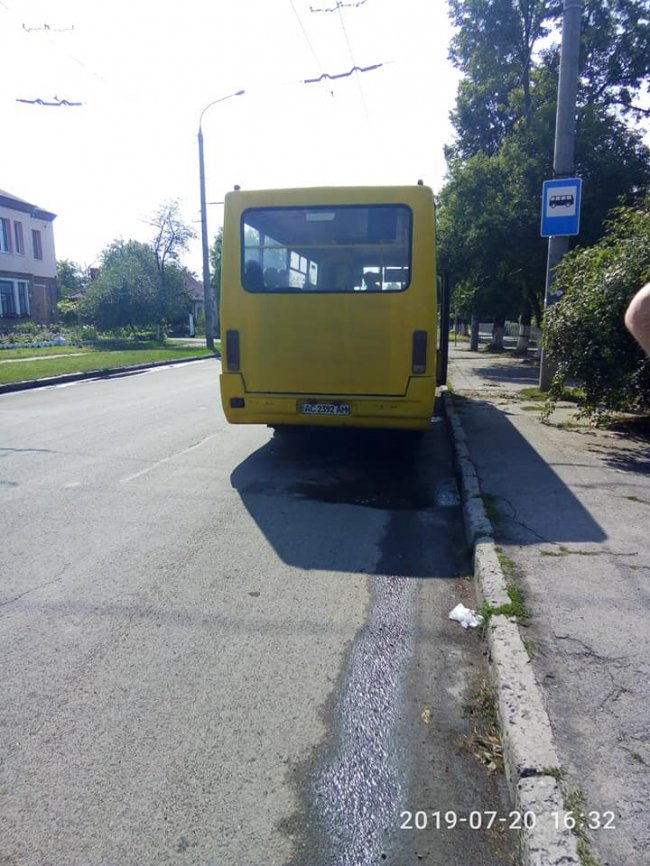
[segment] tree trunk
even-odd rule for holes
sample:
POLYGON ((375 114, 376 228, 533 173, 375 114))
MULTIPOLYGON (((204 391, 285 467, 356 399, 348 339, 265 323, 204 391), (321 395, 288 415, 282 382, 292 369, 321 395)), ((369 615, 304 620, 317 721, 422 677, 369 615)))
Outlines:
POLYGON ((517 356, 527 357, 530 339, 531 328, 532 310, 530 306, 527 306, 524 310, 520 318, 519 333, 519 337, 516 349, 514 354, 517 356))
POLYGON ((496 319, 493 328, 493 332, 491 341, 488 347, 488 351, 493 352, 500 352, 504 350, 504 346, 503 342, 505 329, 505 319, 501 317, 496 319))
POLYGON ((477 316, 473 315, 471 321, 471 326, 470 351, 478 351, 479 345, 479 320, 477 316))

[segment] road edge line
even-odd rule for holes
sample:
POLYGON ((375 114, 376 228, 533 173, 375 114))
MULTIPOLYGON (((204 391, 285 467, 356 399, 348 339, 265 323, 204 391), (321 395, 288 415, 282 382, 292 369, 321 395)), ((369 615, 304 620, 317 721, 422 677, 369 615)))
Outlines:
MULTIPOLYGON (((580 866, 576 835, 563 825, 564 806, 562 790, 553 770, 560 772, 560 760, 553 739, 550 719, 517 623, 503 616, 493 616, 487 627, 488 659, 491 679, 497 695, 497 707, 504 752, 505 773, 515 811, 534 825, 520 830, 519 839, 522 866, 580 866)), ((496 607, 510 602, 505 575, 498 558, 492 525, 486 513, 481 494, 479 479, 468 448, 466 435, 454 406, 452 394, 444 387, 442 399, 452 436, 467 541, 472 549, 476 588, 480 600, 496 607)))

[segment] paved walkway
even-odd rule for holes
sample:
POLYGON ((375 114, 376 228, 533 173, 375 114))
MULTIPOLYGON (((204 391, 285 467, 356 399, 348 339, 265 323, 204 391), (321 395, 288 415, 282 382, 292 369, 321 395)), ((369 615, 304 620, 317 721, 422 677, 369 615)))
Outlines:
POLYGON ((539 367, 510 357, 477 353, 459 347, 451 351, 450 384, 497 537, 533 617, 523 632, 550 716, 555 740, 567 775, 565 789, 583 795, 581 808, 595 813, 590 821, 611 827, 591 832, 591 852, 603 866, 642 866, 650 863, 650 544, 650 443, 575 424, 574 407, 563 405, 548 425, 541 424, 539 406, 525 395, 525 389, 538 385, 539 367))

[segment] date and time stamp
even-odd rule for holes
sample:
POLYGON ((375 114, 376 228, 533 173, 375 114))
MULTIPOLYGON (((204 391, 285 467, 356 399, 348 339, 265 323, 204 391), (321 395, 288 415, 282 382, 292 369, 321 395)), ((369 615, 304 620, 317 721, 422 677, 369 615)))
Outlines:
MULTIPOLYGON (((452 831, 458 828, 467 828, 471 830, 487 830, 500 828, 512 831, 534 830, 540 820, 534 811, 512 811, 502 814, 496 811, 486 810, 474 810, 464 814, 451 810, 444 811, 412 810, 403 810, 399 815, 400 829, 406 831, 452 831)), ((545 814, 545 820, 557 830, 574 830, 581 827, 591 831, 616 829, 617 814, 612 811, 553 811, 545 814)))

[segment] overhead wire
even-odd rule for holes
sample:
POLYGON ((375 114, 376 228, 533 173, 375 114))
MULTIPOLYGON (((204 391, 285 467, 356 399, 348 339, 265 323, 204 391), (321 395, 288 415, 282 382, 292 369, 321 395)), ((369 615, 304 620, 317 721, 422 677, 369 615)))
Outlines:
POLYGON ((322 72, 323 68, 322 64, 315 50, 294 3, 294 0, 289 0, 289 2, 305 39, 316 63, 318 69, 322 72))
MULTIPOLYGON (((346 29, 340 4, 337 4, 337 10, 340 23, 342 28, 352 64, 352 70, 359 69, 356 63, 348 34, 346 29)), ((361 101, 364 111, 366 121, 369 121, 369 113, 361 81, 361 77, 359 74, 355 76, 359 91, 361 101)))
POLYGON ((59 99, 58 96, 53 96, 54 101, 47 101, 40 98, 33 99, 17 98, 14 101, 29 104, 36 104, 41 106, 54 107, 58 107, 62 106, 73 107, 81 106, 85 103, 77 101, 70 101, 66 99, 59 99))
POLYGON ((74 23, 71 27, 63 28, 58 28, 52 27, 46 23, 39 27, 28 27, 23 22, 22 27, 27 33, 34 32, 39 32, 43 31, 52 32, 70 32, 74 30, 74 23))
MULTIPOLYGON (((346 3, 341 0, 336 0, 335 6, 326 8, 316 8, 310 5, 309 9, 311 13, 318 13, 337 12, 339 21, 352 65, 350 72, 336 75, 322 74, 321 79, 327 78, 332 79, 345 77, 356 72, 360 73, 377 68, 384 64, 376 64, 370 67, 363 68, 358 66, 355 59, 354 54, 343 16, 342 12, 342 8, 355 8, 364 5, 367 0, 357 0, 357 2, 346 3)), ((369 113, 364 91, 359 74, 356 77, 359 94, 366 119, 369 122, 369 113)), ((319 79, 309 79, 304 83, 311 83, 319 79)))
MULTIPOLYGON (((62 51, 59 45, 53 41, 49 44, 60 58, 64 56, 71 61, 81 67, 87 76, 93 77, 105 83, 105 80, 101 75, 89 68, 80 60, 67 51, 62 51)), ((54 33, 63 33, 75 31, 74 23, 68 27, 57 27, 46 23, 38 27, 29 27, 21 20, 21 29, 28 34, 33 32, 54 33)), ((54 96, 53 101, 44 100, 40 98, 32 99, 15 98, 17 102, 50 106, 77 106, 85 103, 63 99, 54 96)), ((19 18, 17 12, 3 0, 0 0, 0 7, 12 16, 17 27, 19 18)))
POLYGON ((358 2, 351 3, 341 2, 341 0, 337 0, 335 7, 320 9, 310 6, 310 12, 315 13, 328 12, 332 12, 344 7, 347 8, 355 8, 364 5, 368 0, 358 0, 358 2))
POLYGON ((363 73, 375 70, 385 65, 385 63, 376 63, 378 64, 373 64, 367 67, 362 67, 354 66, 346 72, 334 74, 326 73, 325 72, 316 78, 304 79, 302 83, 317 83, 323 80, 328 79, 333 80, 351 76, 355 72, 363 73))

